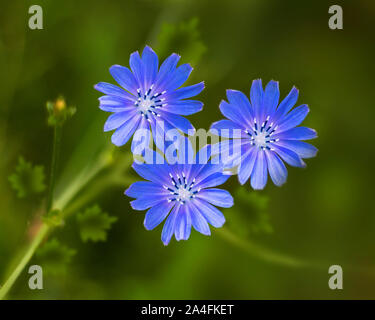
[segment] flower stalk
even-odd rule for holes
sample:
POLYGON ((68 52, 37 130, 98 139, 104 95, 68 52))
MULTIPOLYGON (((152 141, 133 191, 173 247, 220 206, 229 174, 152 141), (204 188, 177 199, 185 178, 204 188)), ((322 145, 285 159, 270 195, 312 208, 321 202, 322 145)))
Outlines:
MULTIPOLYGON (((108 150, 105 150, 96 161, 82 170, 65 190, 62 194, 53 199, 51 206, 61 211, 60 216, 61 219, 66 219, 86 205, 99 194, 110 187, 119 185, 123 186, 130 185, 133 181, 121 173, 128 167, 133 157, 126 157, 121 161, 117 162, 109 174, 99 178, 101 180, 94 184, 89 188, 78 198, 75 197, 79 193, 109 165, 108 156, 108 150)), ((0 300, 5 299, 10 290, 21 273, 25 268, 42 242, 48 234, 51 234, 58 225, 49 223, 45 220, 25 250, 20 260, 7 279, 2 287, 0 285, 0 300)))
POLYGON ((51 164, 50 178, 48 194, 47 199, 47 203, 46 212, 48 213, 51 211, 52 207, 54 192, 55 185, 56 181, 56 173, 58 165, 58 162, 61 144, 62 129, 62 125, 55 125, 54 128, 54 133, 53 148, 51 164))
POLYGON ((10 275, 2 287, 0 287, 0 300, 5 299, 9 291, 12 287, 19 276, 29 262, 32 257, 42 241, 44 239, 50 228, 47 224, 43 223, 40 228, 36 235, 32 241, 28 246, 25 251, 25 252, 20 261, 16 267, 10 275))

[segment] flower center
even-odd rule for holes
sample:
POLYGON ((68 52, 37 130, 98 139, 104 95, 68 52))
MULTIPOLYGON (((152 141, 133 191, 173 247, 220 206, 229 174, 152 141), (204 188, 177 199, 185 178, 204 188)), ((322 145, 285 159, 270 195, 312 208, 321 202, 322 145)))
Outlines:
POLYGON ((172 196, 172 197, 168 199, 168 202, 175 201, 182 203, 180 204, 184 204, 188 201, 194 198, 196 194, 200 191, 200 187, 196 190, 192 190, 194 186, 195 182, 195 177, 189 184, 184 173, 182 171, 182 175, 181 177, 178 173, 175 178, 171 173, 169 174, 171 179, 172 186, 171 187, 163 186, 165 189, 169 191, 172 196))
POLYGON ((191 197, 192 195, 191 191, 188 190, 181 186, 177 191, 179 199, 182 201, 185 201, 191 197))
POLYGON ((163 91, 158 93, 153 93, 153 89, 154 85, 150 85, 152 86, 144 93, 142 92, 141 88, 137 89, 138 98, 137 99, 134 104, 139 110, 143 117, 150 121, 150 117, 151 115, 159 117, 161 115, 155 111, 158 109, 167 105, 165 102, 164 104, 165 98, 160 97, 167 92, 163 91))
POLYGON ((150 108, 154 107, 154 102, 152 100, 148 99, 144 100, 143 100, 138 104, 139 110, 143 113, 149 112, 150 108))
POLYGON ((251 145, 253 145, 263 150, 267 149, 269 150, 273 150, 272 145, 272 143, 276 142, 280 139, 273 139, 272 136, 275 132, 277 128, 277 124, 275 127, 273 122, 272 121, 269 125, 270 116, 267 116, 266 120, 265 120, 260 127, 258 124, 256 118, 254 118, 254 126, 250 129, 245 130, 245 131, 249 136, 251 145))

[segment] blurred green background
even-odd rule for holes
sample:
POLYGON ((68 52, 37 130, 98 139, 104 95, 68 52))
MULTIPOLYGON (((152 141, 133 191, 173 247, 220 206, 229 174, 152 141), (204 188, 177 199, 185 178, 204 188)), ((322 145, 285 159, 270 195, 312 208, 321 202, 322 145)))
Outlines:
MULTIPOLYGON (((285 96, 294 84, 300 89, 299 104, 308 103, 311 111, 304 124, 318 130, 319 138, 312 142, 319 148, 318 157, 307 160, 307 169, 289 168, 288 183, 280 189, 269 183, 264 191, 254 193, 247 184, 241 188, 234 176, 224 185, 235 197, 235 209, 223 209, 227 222, 222 230, 213 230, 211 238, 193 231, 188 242, 172 242, 165 248, 160 240, 161 227, 149 232, 143 228, 144 213, 132 211, 123 192, 128 185, 115 185, 104 188, 78 211, 98 203, 105 212, 118 218, 108 233, 107 242, 81 242, 76 219, 71 217, 49 237, 74 250, 76 254, 57 260, 58 271, 45 273, 44 290, 32 291, 27 287, 28 275, 25 268, 8 298, 45 299, 343 299, 375 298, 375 213, 373 209, 374 147, 372 130, 374 115, 374 55, 375 3, 371 1, 238 1, 210 0, 58 1, 2 1, 0 7, 0 239, 0 285, 5 280, 24 245, 31 240, 35 217, 44 200, 43 195, 18 199, 8 180, 21 156, 35 164, 43 164, 48 172, 52 148, 52 129, 46 125, 45 102, 63 94, 68 104, 77 106, 77 113, 64 127, 57 194, 70 187, 69 183, 100 150, 110 146, 110 133, 103 134, 102 127, 108 114, 97 109, 99 93, 92 88, 99 81, 113 82, 107 68, 114 64, 128 65, 129 54, 149 43, 162 58, 173 52, 181 53, 183 62, 190 62, 195 68, 188 83, 205 80, 206 88, 199 97, 205 104, 204 111, 189 117, 195 127, 208 129, 211 123, 222 118, 218 106, 229 87, 248 93, 252 79, 262 78, 264 83, 272 79, 280 81, 281 96, 285 96), (328 288, 328 267, 335 264, 342 265, 344 272, 344 289, 333 291, 328 288), (44 30, 28 29, 28 7, 33 4, 41 4, 44 15, 44 30), (342 4, 344 13, 344 30, 330 30, 328 9, 331 4, 342 4), (303 264, 283 262, 284 256, 299 260, 303 264)), ((99 186, 102 180, 95 178, 77 195, 77 199, 99 186)), ((116 150, 114 158, 124 161, 120 152, 116 150)), ((138 179, 130 170, 127 176, 138 179)), ((38 256, 27 265, 38 262, 38 256)), ((130 150, 127 143, 122 152, 130 150)))

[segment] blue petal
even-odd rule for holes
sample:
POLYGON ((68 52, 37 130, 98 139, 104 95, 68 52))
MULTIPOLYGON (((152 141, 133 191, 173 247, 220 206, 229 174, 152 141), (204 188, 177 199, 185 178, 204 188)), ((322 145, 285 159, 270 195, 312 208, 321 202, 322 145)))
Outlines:
MULTIPOLYGON (((160 149, 164 154, 167 163, 171 165, 171 170, 177 168, 183 170, 183 165, 177 166, 177 164, 185 163, 188 161, 188 163, 192 163, 194 152, 187 149, 189 149, 185 142, 185 138, 177 129, 173 129, 175 135, 173 137, 171 131, 166 134, 165 149, 160 149), (187 161, 186 158, 191 159, 187 161)), ((178 170, 176 173, 180 173, 178 170)), ((173 174, 173 170, 171 173, 173 174)))
POLYGON ((274 148, 278 155, 287 163, 292 166, 297 167, 305 167, 306 165, 299 156, 298 154, 291 150, 286 148, 284 148, 278 145, 275 145, 274 148))
POLYGON ((214 163, 220 163, 226 167, 233 167, 239 165, 242 157, 246 154, 251 146, 248 139, 233 139, 229 140, 225 140, 216 144, 212 145, 212 154, 221 156, 219 158, 215 157, 212 161, 214 163))
POLYGON ((221 207, 228 208, 232 207, 234 202, 233 198, 229 192, 225 190, 221 189, 213 188, 211 189, 205 189, 200 191, 197 195, 197 197, 210 203, 213 205, 221 207))
MULTIPOLYGON (((211 151, 212 155, 222 154, 227 153, 228 155, 234 153, 234 145, 239 142, 241 145, 241 140, 239 139, 226 139, 216 143, 211 146, 211 151)), ((221 120, 224 121, 231 121, 229 120, 221 120)))
POLYGON ((137 88, 138 88, 136 80, 134 76, 130 70, 126 67, 119 65, 112 65, 109 70, 112 76, 116 81, 118 83, 124 88, 130 92, 132 93, 136 93, 137 88))
POLYGON ((191 203, 190 201, 189 205, 191 216, 192 224, 196 231, 200 232, 200 233, 205 235, 209 235, 211 234, 209 225, 208 224, 206 220, 199 211, 199 210, 192 201, 191 203))
POLYGON ((150 123, 152 132, 152 136, 155 144, 157 148, 164 152, 166 148, 165 134, 172 126, 165 122, 166 121, 156 119, 152 116, 150 123))
POLYGON ((297 101, 298 99, 298 95, 299 93, 297 88, 293 87, 286 98, 283 99, 279 105, 274 116, 273 117, 273 121, 275 122, 279 119, 280 119, 290 111, 293 107, 297 101))
POLYGON ((267 181, 267 162, 265 158, 264 151, 258 149, 257 154, 257 158, 251 176, 251 185, 255 190, 259 190, 263 189, 266 185, 267 181))
POLYGON ((133 118, 136 113, 136 111, 133 107, 131 110, 122 112, 117 112, 109 116, 105 123, 103 128, 104 132, 107 132, 118 128, 128 121, 132 118, 133 118))
POLYGON ((115 96, 121 97, 125 99, 127 99, 127 98, 129 94, 125 91, 119 87, 109 83, 101 82, 97 84, 94 87, 96 90, 105 94, 115 96))
POLYGON ((167 121, 174 127, 178 129, 187 134, 193 134, 195 130, 190 121, 183 117, 178 115, 171 114, 167 112, 160 112, 162 118, 167 121))
POLYGON ((157 78, 155 84, 155 89, 160 92, 164 90, 164 86, 167 82, 170 73, 174 71, 180 58, 180 56, 174 53, 168 57, 162 64, 157 75, 157 78))
POLYGON ((105 101, 102 105, 102 102, 99 106, 100 109, 107 112, 120 112, 129 111, 127 112, 134 110, 134 106, 133 104, 126 106, 114 106, 106 105, 106 103, 105 101))
POLYGON ((196 186, 203 189, 204 188, 208 188, 215 187, 222 184, 226 182, 230 176, 228 175, 223 174, 219 172, 218 172, 209 176, 202 181, 196 184, 196 186))
POLYGON ((166 111, 170 113, 182 115, 190 115, 198 112, 202 110, 203 106, 203 103, 199 101, 193 100, 182 100, 180 101, 174 101, 170 104, 168 104, 165 108, 166 111))
POLYGON ((131 207, 135 210, 144 210, 154 206, 163 201, 163 202, 167 202, 166 195, 162 195, 162 196, 158 194, 150 195, 152 194, 148 194, 146 195, 141 196, 138 198, 130 202, 131 207))
MULTIPOLYGON (((143 159, 145 164, 151 164, 158 165, 165 164, 165 159, 163 154, 159 153, 148 147, 147 147, 142 155, 142 159, 143 159)), ((137 163, 144 163, 141 161, 137 163)))
MULTIPOLYGON (((187 137, 181 136, 177 143, 178 153, 178 163, 183 165, 179 166, 179 168, 183 170, 184 169, 190 168, 191 164, 193 164, 194 160, 195 152, 192 145, 190 141, 187 137)), ((187 169, 185 173, 186 174, 188 173, 187 169)))
POLYGON ((105 105, 117 107, 127 107, 131 105, 133 105, 134 107, 135 98, 129 99, 126 97, 122 97, 110 95, 106 95, 98 98, 99 101, 101 105, 105 105))
POLYGON ((175 236, 177 241, 183 240, 187 240, 189 238, 191 231, 191 219, 190 214, 188 210, 188 206, 186 205, 182 205, 176 219, 175 224, 175 236))
POLYGON ((228 100, 231 105, 237 106, 239 112, 242 114, 243 118, 248 120, 249 121, 254 118, 255 114, 253 109, 248 98, 245 94, 240 91, 234 90, 227 90, 226 92, 228 100))
POLYGON ((174 143, 176 139, 178 139, 181 135, 181 133, 177 130, 175 126, 172 125, 167 121, 152 118, 150 124, 151 124, 152 132, 153 139, 157 148, 164 153, 165 153, 169 146, 174 143))
POLYGON ((228 138, 234 138, 238 130, 239 134, 238 138, 242 136, 241 131, 245 130, 245 128, 240 124, 234 122, 230 120, 220 120, 218 121, 213 123, 210 128, 210 132, 213 134, 228 138))
POLYGON ((279 100, 280 93, 279 90, 279 83, 275 81, 271 80, 267 85, 264 92, 263 102, 263 106, 264 112, 262 121, 264 121, 265 120, 267 116, 272 116, 274 113, 278 104, 279 100))
POLYGON ((146 89, 150 87, 155 82, 158 71, 158 57, 156 53, 148 46, 146 46, 143 51, 142 56, 142 60, 144 68, 144 77, 145 87, 146 89))
POLYGON ((275 134, 274 138, 277 138, 289 140, 307 140, 312 139, 317 137, 317 132, 314 130, 310 128, 304 127, 296 127, 280 133, 275 134))
POLYGON ((134 109, 134 101, 129 100, 122 97, 114 96, 110 96, 106 95, 108 96, 103 96, 98 99, 99 101, 99 108, 104 111, 111 112, 116 112, 134 109))
POLYGON ((147 181, 139 181, 134 183, 125 191, 125 195, 126 195, 133 198, 137 198, 141 196, 149 194, 162 195, 168 195, 168 191, 161 187, 161 186, 162 185, 147 181))
POLYGON ((238 169, 238 178, 241 185, 243 185, 249 178, 253 170, 255 162, 257 158, 257 152, 256 147, 252 147, 249 151, 243 158, 241 161, 240 167, 238 169))
POLYGON ((140 119, 140 117, 134 117, 134 118, 126 122, 120 127, 115 131, 111 138, 112 143, 116 145, 117 146, 121 146, 125 144, 130 138, 136 129, 139 123, 140 119))
POLYGON ((174 233, 175 227, 176 218, 179 213, 181 206, 182 205, 176 204, 173 208, 166 221, 163 228, 161 238, 164 245, 168 245, 174 233))
POLYGON ((258 80, 253 80, 252 85, 250 91, 250 99, 257 119, 258 118, 259 119, 262 113, 261 114, 263 103, 263 95, 262 80, 260 79, 256 79, 258 80))
POLYGON ((152 182, 160 184, 168 184, 170 183, 170 179, 168 175, 169 165, 165 164, 159 164, 155 165, 149 164, 140 164, 134 163, 133 162, 132 167, 137 173, 139 175, 146 180, 152 181, 152 182))
MULTIPOLYGON (((197 180, 197 179, 197 177, 199 182, 199 177, 198 175, 201 170, 207 165, 205 164, 195 164, 193 165, 192 166, 189 175, 190 178, 193 179, 195 178, 197 180)), ((197 181, 196 181, 195 182, 195 186, 197 183, 197 181)))
POLYGON ((211 156, 211 153, 212 149, 211 145, 206 145, 199 150, 196 155, 195 162, 197 164, 206 164, 211 156))
POLYGON ((247 119, 243 116, 243 112, 241 112, 240 107, 237 105, 230 104, 223 100, 220 104, 219 108, 220 108, 222 114, 227 118, 237 124, 244 127, 249 126, 249 118, 247 119))
POLYGON ((185 83, 191 73, 193 69, 189 64, 184 64, 180 66, 172 73, 171 73, 168 79, 168 83, 165 84, 164 89, 168 91, 172 91, 178 88, 184 83, 185 83))
POLYGON ((222 227, 222 226, 225 222, 225 218, 221 211, 219 210, 215 207, 205 201, 197 199, 194 199, 194 203, 199 209, 200 212, 204 217, 207 221, 209 223, 216 228, 222 227))
POLYGON ((131 69, 134 75, 137 82, 138 88, 141 88, 144 93, 146 91, 150 88, 146 88, 145 85, 144 78, 145 80, 144 73, 144 65, 142 61, 138 51, 135 51, 137 52, 133 52, 130 56, 130 60, 129 61, 131 69))
POLYGON ((166 95, 167 101, 172 103, 173 100, 178 100, 183 99, 190 98, 199 94, 204 88, 204 82, 200 82, 200 83, 193 85, 185 87, 179 89, 169 93, 167 91, 166 95))
POLYGON ((222 164, 210 164, 212 163, 200 166, 198 166, 200 169, 200 170, 195 172, 196 184, 200 183, 202 181, 211 175, 215 173, 221 173, 222 171, 222 164))
POLYGON ((165 201, 162 202, 154 206, 147 211, 144 222, 144 225, 147 230, 151 230, 153 229, 161 223, 167 216, 174 205, 174 203, 165 201))
POLYGON ((303 122, 309 111, 309 109, 307 105, 302 105, 292 110, 284 119, 279 122, 277 131, 280 132, 286 131, 297 126, 303 122))
POLYGON ((277 142, 277 145, 281 146, 287 149, 289 149, 296 153, 302 158, 311 158, 316 156, 318 149, 312 145, 308 143, 302 141, 294 140, 281 140, 277 142))
MULTIPOLYGON (((191 166, 191 169, 189 173, 189 177, 194 178, 199 181, 203 179, 199 177, 199 173, 204 169, 202 168, 208 167, 208 168, 212 167, 212 164, 207 164, 208 161, 211 156, 211 147, 210 145, 206 145, 197 152, 195 159, 195 164, 191 166)), ((207 173, 202 173, 206 176, 214 172, 221 171, 221 166, 216 166, 213 170, 207 173)))
POLYGON ((273 152, 265 151, 267 160, 268 168, 269 173, 272 180, 275 185, 280 186, 286 182, 288 172, 284 164, 278 156, 273 152))
POLYGON ((149 147, 150 142, 151 138, 150 124, 143 116, 141 120, 141 121, 134 135, 131 147, 131 150, 133 154, 141 155, 147 147, 149 147))

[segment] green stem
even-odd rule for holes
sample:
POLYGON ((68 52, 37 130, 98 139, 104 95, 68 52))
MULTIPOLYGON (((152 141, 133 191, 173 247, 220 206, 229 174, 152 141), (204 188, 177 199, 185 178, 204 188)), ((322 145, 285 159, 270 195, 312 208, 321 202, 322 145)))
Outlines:
MULTIPOLYGON (((9 291, 12 287, 22 271, 29 262, 38 247, 48 232, 52 227, 44 223, 43 223, 40 228, 37 234, 29 244, 26 249, 26 250, 21 259, 6 281, 4 285, 0 289, 0 300, 4 299, 9 291)), ((60 148, 61 142, 62 126, 57 124, 54 128, 54 135, 52 156, 50 174, 49 190, 48 191, 46 212, 50 211, 52 207, 57 168, 60 148)))
POLYGON ((72 214, 76 212, 86 205, 86 204, 90 202, 99 194, 104 190, 112 186, 113 183, 107 178, 101 178, 97 179, 95 184, 94 184, 89 188, 79 197, 69 205, 66 208, 63 212, 63 218, 66 219, 72 214))
MULTIPOLYGON (((329 262, 323 261, 314 261, 297 258, 284 253, 277 252, 271 249, 255 243, 247 239, 245 240, 240 238, 225 227, 220 229, 216 230, 217 234, 218 234, 229 243, 243 250, 250 255, 266 262, 281 266, 292 268, 308 268, 318 270, 328 270, 329 262)), ((363 273, 375 279, 374 267, 370 265, 364 266, 353 265, 352 263, 345 263, 345 267, 353 272, 363 273)))
POLYGON ((100 157, 98 161, 94 164, 86 167, 76 177, 58 198, 54 202, 54 207, 60 210, 64 210, 67 205, 94 177, 102 170, 106 167, 107 163, 104 158, 105 157, 100 157))
POLYGON ((38 247, 48 232, 50 227, 46 224, 42 224, 42 226, 33 240, 26 249, 25 253, 22 258, 5 283, 0 289, 0 300, 3 300, 16 281, 20 274, 29 262, 38 247))
MULTIPOLYGON (((120 173, 126 165, 123 161, 109 177, 104 177, 90 188, 86 194, 79 198, 68 207, 67 206, 72 199, 102 170, 104 169, 107 163, 105 157, 101 157, 94 165, 86 167, 76 178, 72 183, 72 187, 68 187, 66 192, 61 195, 53 202, 55 207, 61 210, 64 218, 75 212, 85 205, 103 191, 109 187, 121 183, 123 187, 132 182, 134 182, 125 177, 122 177, 120 173)), ((5 283, 3 287, 0 287, 0 300, 4 299, 22 271, 26 266, 45 237, 48 233, 52 232, 55 226, 43 223, 41 227, 32 242, 28 246, 21 259, 5 283)))
MULTIPOLYGON (((22 271, 24 269, 47 234, 53 230, 55 226, 43 223, 37 234, 35 236, 33 240, 28 245, 25 252, 15 268, 5 282, 3 287, 0 288, 0 300, 4 299, 12 287, 22 271)), ((76 193, 69 193, 69 197, 65 196, 61 200, 60 197, 56 199, 56 203, 59 203, 59 208, 60 210, 64 209, 69 200, 73 198, 81 189, 83 187, 82 183, 78 183, 76 180, 72 182, 77 186, 74 189, 76 193)), ((87 169, 88 177, 79 175, 77 178, 81 178, 81 181, 87 183, 99 172, 98 167, 95 167, 93 171, 87 169)), ((79 208, 77 205, 75 209, 79 208)))
POLYGON ((285 254, 275 252, 272 250, 252 242, 248 240, 243 240, 226 228, 217 229, 217 233, 224 239, 230 243, 244 250, 248 253, 264 261, 275 264, 282 265, 288 267, 297 268, 310 266, 310 263, 303 261, 285 254))
POLYGON ((47 213, 51 210, 53 201, 54 191, 56 178, 56 174, 57 168, 60 149, 61 142, 62 126, 57 124, 54 128, 54 135, 53 148, 51 165, 50 174, 50 178, 49 189, 47 199, 47 213))
POLYGON ((111 176, 109 177, 104 177, 101 179, 96 180, 96 183, 90 187, 87 191, 70 204, 63 212, 63 218, 66 219, 71 215, 79 210, 98 196, 98 195, 112 187, 117 185, 125 188, 135 181, 125 178, 120 178, 111 176))

